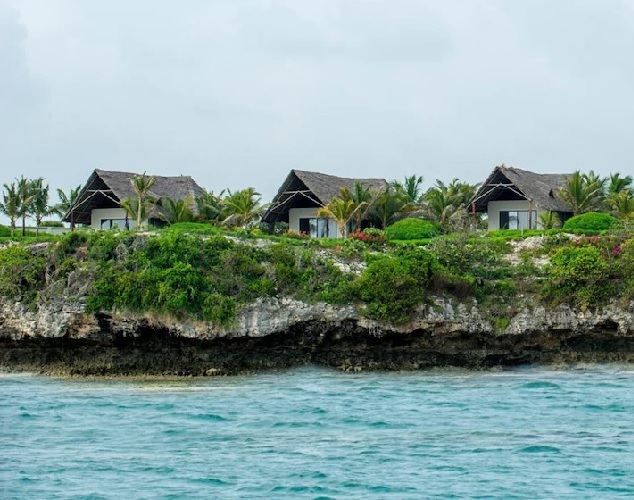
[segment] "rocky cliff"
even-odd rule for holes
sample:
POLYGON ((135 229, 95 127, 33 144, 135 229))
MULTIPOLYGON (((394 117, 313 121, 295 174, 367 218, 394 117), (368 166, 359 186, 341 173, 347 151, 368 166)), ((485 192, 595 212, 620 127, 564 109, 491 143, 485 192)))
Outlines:
POLYGON ((263 299, 242 308, 230 326, 219 327, 207 322, 186 321, 160 315, 116 314, 85 314, 83 300, 52 299, 33 310, 19 302, 0 301, 0 369, 71 375, 221 375, 268 368, 279 368, 315 363, 352 371, 415 369, 449 366, 483 369, 531 363, 634 362, 634 303, 622 304, 613 303, 600 309, 576 310, 566 305, 548 308, 524 297, 524 306, 501 323, 494 320, 490 312, 473 301, 467 303, 437 296, 428 304, 419 308, 409 322, 398 325, 367 319, 352 306, 335 306, 323 303, 306 303, 290 299, 263 299))

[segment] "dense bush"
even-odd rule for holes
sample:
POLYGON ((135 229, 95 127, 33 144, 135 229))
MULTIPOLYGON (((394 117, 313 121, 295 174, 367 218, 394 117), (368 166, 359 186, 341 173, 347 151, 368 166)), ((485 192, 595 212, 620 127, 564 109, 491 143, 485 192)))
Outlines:
POLYGON ((396 222, 387 228, 385 232, 385 235, 388 240, 413 240, 431 238, 438 235, 440 231, 437 224, 427 220, 414 218, 407 218, 396 222))
POLYGON ((609 279, 610 265, 599 249, 593 246, 571 246, 558 249, 552 256, 550 262, 545 268, 550 281, 546 287, 545 292, 546 296, 560 302, 572 302, 581 307, 586 308, 592 305, 599 305, 607 299, 610 292, 609 279))
POLYGON ((469 239, 462 235, 439 237, 428 246, 429 250, 447 270, 451 274, 458 276, 464 276, 468 274, 483 278, 492 278, 499 274, 499 270, 504 266, 502 256, 512 250, 509 243, 503 239, 491 238, 475 238, 469 239))
POLYGON ((611 229, 619 223, 618 219, 606 213, 598 212, 588 212, 573 217, 569 219, 564 223, 563 228, 565 230, 584 230, 599 231, 611 229))
POLYGON ((406 251, 393 255, 374 256, 370 261, 367 268, 352 285, 352 290, 355 296, 366 304, 365 314, 370 318, 395 322, 402 322, 407 320, 418 305, 424 302, 426 290, 438 264, 433 256, 425 250, 418 249, 406 251))
POLYGON ((13 245, 0 249, 0 296, 17 299, 31 304, 37 297, 37 292, 44 286, 45 282, 46 259, 42 252, 34 253, 33 250, 21 245, 13 245))
POLYGON ((634 298, 634 239, 629 239, 614 248, 612 253, 615 258, 616 262, 615 266, 618 270, 618 272, 623 281, 623 285, 622 292, 623 296, 630 299, 634 298))

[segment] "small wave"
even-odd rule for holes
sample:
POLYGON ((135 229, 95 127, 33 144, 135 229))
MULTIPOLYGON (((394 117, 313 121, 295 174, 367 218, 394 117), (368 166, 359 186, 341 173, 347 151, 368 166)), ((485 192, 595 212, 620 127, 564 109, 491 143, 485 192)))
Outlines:
POLYGON ((560 449, 556 447, 543 445, 533 445, 535 446, 530 446, 523 448, 518 451, 521 453, 553 453, 558 454, 560 453, 560 449))
POLYGON ((300 493, 324 493, 328 489, 320 486, 277 486, 271 489, 272 492, 277 492, 300 493))
POLYGON ((273 424, 273 427, 278 428, 294 428, 315 427, 321 427, 324 425, 319 422, 302 422, 292 421, 290 422, 277 422, 273 424))
POLYGON ((164 411, 168 410, 172 410, 177 407, 176 406, 175 404, 169 403, 164 403, 160 404, 148 404, 147 407, 152 408, 156 410, 164 411))
POLYGON ((308 478, 317 479, 326 479, 328 476, 324 473, 317 471, 309 473, 305 472, 303 472, 298 474, 294 474, 295 477, 302 479, 308 478))
POLYGON ((603 405, 587 404, 583 407, 589 410, 596 411, 619 412, 625 412, 628 410, 624 406, 615 404, 603 405))
POLYGON ((233 484, 218 478, 197 478, 192 480, 193 482, 207 485, 212 486, 230 486, 233 484))
POLYGON ((504 448, 476 448, 471 451, 471 453, 475 454, 492 453, 496 453, 504 450, 502 449, 504 448))
POLYGON ((221 422, 228 421, 228 419, 216 414, 206 414, 202 413, 204 414, 196 414, 191 417, 198 420, 215 421, 221 422))
POLYGON ((182 433, 183 431, 179 429, 168 429, 161 432, 163 433, 161 434, 170 436, 174 435, 178 435, 182 433))
POLYGON ((377 422, 373 422, 369 425, 373 428, 387 428, 392 426, 388 423, 384 421, 375 421, 377 422))
POLYGON ((551 382, 543 381, 536 381, 532 382, 525 383, 520 386, 521 389, 562 389, 559 385, 551 382))

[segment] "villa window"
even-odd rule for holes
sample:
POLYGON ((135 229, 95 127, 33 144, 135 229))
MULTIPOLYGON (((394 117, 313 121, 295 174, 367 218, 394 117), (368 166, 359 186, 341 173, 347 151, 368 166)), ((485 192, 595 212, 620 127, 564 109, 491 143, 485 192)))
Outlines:
POLYGON ((537 213, 535 210, 531 211, 526 210, 524 211, 500 211, 499 215, 500 217, 499 229, 517 229, 521 230, 530 229, 537 229, 537 213))
POLYGON ((308 234, 312 237, 318 238, 323 237, 328 237, 329 233, 329 220, 325 218, 299 218, 299 231, 302 233, 308 234))
POLYGON ((104 230, 117 229, 123 230, 128 229, 134 229, 135 225, 135 221, 130 219, 127 220, 127 228, 126 225, 126 219, 124 218, 121 219, 118 218, 114 219, 101 219, 100 224, 100 229, 104 230))

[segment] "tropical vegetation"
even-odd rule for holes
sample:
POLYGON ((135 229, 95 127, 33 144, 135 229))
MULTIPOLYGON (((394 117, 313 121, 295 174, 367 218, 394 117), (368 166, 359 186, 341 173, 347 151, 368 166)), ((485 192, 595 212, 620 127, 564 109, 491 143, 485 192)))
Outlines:
MULTIPOLYGON (((593 173, 573 175, 559 195, 573 202, 578 215, 566 221, 562 229, 554 213, 541 214, 542 230, 474 233, 469 203, 477 187, 454 180, 447 184, 439 180, 423 192, 421 177, 410 176, 376 192, 359 184, 343 190, 318 212, 335 220, 343 239, 315 239, 271 229, 269 235, 256 223, 263 209, 260 194, 253 188, 204 193, 196 198, 155 200, 151 195, 152 177, 143 175, 131 180, 135 195, 123 203, 134 222, 142 222, 151 213, 165 220, 169 227, 142 236, 126 231, 76 232, 55 238, 46 246, 13 245, 0 249, 0 294, 33 304, 46 300, 51 284, 58 283, 58 292, 68 286, 70 273, 91 281, 88 311, 147 311, 229 325, 241 307, 258 298, 290 296, 303 301, 322 301, 335 304, 354 303, 368 318, 396 322, 407 321, 415 311, 439 294, 461 300, 468 296, 491 306, 492 320, 501 327, 522 302, 518 297, 536 297, 548 306, 566 302, 581 308, 596 307, 611 300, 634 299, 634 239, 631 227, 632 179, 615 174, 603 180, 593 173), (539 235, 539 239, 521 251, 514 250, 517 240, 539 235), (376 228, 363 228, 370 220, 376 228)), ((40 227, 48 213, 65 214, 80 192, 79 186, 68 193, 58 192, 59 203, 48 204, 49 189, 42 179, 21 178, 5 185, 0 210, 9 220, 9 228, 0 227, 0 238, 13 237, 19 221, 31 217, 40 227)))

